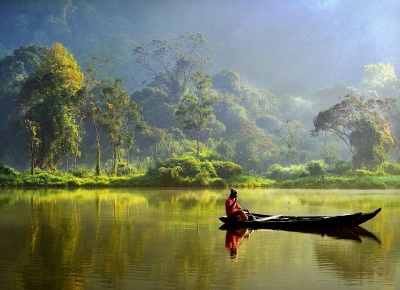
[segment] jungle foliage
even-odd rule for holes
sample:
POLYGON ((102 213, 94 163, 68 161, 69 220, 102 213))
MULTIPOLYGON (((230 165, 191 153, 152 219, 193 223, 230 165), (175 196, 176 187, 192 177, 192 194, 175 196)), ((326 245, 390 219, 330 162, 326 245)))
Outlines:
MULTIPOLYGON (((273 78, 278 65, 274 57, 287 50, 278 40, 278 33, 271 36, 271 44, 261 46, 267 49, 271 65, 261 70, 248 46, 216 41, 225 38, 220 32, 208 28, 210 38, 199 32, 165 33, 155 21, 155 16, 145 20, 143 12, 151 6, 155 13, 163 10, 165 4, 145 4, 149 1, 71 1, 44 2, 34 1, 16 6, 11 0, 0 3, 0 13, 10 12, 0 19, 0 51, 5 55, 0 60, 0 161, 21 172, 29 168, 32 175, 43 175, 63 171, 77 178, 103 179, 105 174, 120 179, 121 184, 130 184, 128 176, 141 175, 143 184, 164 185, 226 185, 227 180, 238 179, 242 176, 266 176, 277 181, 314 179, 327 175, 350 174, 354 172, 397 172, 399 129, 398 81, 393 64, 362 62, 354 75, 360 75, 358 87, 342 82, 317 90, 304 90, 305 80, 282 74, 279 80, 273 78), (253 60, 252 64, 234 67, 222 56, 227 50, 230 57, 241 56, 241 60, 253 60), (264 77, 257 80, 247 67, 257 68, 264 77), (132 9, 134 15, 128 15, 118 7, 123 4, 132 9), (151 29, 159 30, 161 37, 149 38, 151 29), (242 75, 235 71, 239 67, 248 74, 242 75), (296 89, 286 90, 293 85, 296 89)), ((310 16, 316 12, 295 1, 289 2, 310 16)), ((245 37, 238 29, 232 34, 231 41, 245 37)), ((179 1, 171 1, 173 7, 183 12, 179 1)), ((306 62, 295 69, 301 71, 311 66, 306 62)), ((287 11, 292 9, 280 3, 275 7, 287 11)), ((339 4, 352 11, 354 4, 339 4)), ((282 43, 290 43, 294 38, 287 36, 282 43)), ((194 6, 188 9, 190 15, 198 11, 194 6)), ((235 3, 232 9, 240 11, 241 4, 235 3)), ((354 58, 350 49, 341 53, 354 58)), ((316 28, 307 21, 305 29, 316 28)), ((213 10, 208 6, 204 9, 214 16, 213 10)), ((281 57, 282 64, 294 68, 281 57)))

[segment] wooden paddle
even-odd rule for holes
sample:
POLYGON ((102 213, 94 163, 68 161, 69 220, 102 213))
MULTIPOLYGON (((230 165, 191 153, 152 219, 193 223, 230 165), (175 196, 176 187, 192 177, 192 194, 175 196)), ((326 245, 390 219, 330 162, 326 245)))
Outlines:
POLYGON ((242 204, 239 199, 236 198, 236 199, 242 207, 244 209, 242 210, 247 210, 247 212, 248 212, 251 217, 252 215, 253 220, 256 220, 256 217, 242 204))

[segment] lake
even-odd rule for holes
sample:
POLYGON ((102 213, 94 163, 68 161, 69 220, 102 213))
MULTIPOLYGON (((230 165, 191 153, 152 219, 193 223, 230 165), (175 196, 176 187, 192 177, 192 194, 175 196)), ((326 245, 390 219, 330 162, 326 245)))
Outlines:
POLYGON ((400 191, 366 191, 239 189, 239 198, 251 212, 271 214, 304 215, 332 215, 362 211, 372 211, 381 206, 382 211, 378 216, 362 225, 365 230, 361 235, 350 232, 338 235, 301 233, 274 230, 240 231, 233 232, 219 229, 222 224, 217 217, 224 215, 224 202, 230 190, 212 189, 127 189, 27 190, 16 189, 0 190, 0 289, 244 289, 400 289, 400 191), (233 244, 238 244, 237 250, 228 248, 233 244))

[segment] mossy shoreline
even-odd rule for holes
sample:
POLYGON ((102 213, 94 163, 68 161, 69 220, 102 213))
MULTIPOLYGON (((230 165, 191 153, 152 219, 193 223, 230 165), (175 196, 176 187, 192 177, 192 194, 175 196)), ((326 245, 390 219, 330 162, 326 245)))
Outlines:
POLYGON ((120 176, 112 176, 105 174, 96 177, 92 171, 84 168, 71 169, 67 171, 61 170, 49 172, 36 169, 33 175, 26 171, 20 172, 0 162, 0 188, 110 188, 131 187, 142 188, 146 187, 169 188, 227 188, 231 187, 244 188, 309 189, 400 189, 400 167, 387 166, 386 171, 372 172, 364 170, 358 170, 354 171, 348 170, 344 174, 330 173, 324 172, 323 166, 319 165, 320 170, 314 170, 315 166, 311 168, 303 166, 294 166, 288 169, 276 165, 263 176, 243 172, 241 166, 232 162, 212 161, 201 161, 191 156, 178 157, 161 162, 157 162, 156 166, 150 168, 145 172, 127 173, 122 171, 120 176))
POLYGON ((37 175, 24 174, 12 175, 0 174, 0 187, 6 188, 90 188, 147 187, 175 187, 224 188, 234 187, 245 188, 267 188, 302 189, 400 189, 400 177, 391 175, 373 176, 331 176, 307 177, 290 180, 277 181, 258 176, 248 175, 243 174, 230 179, 214 178, 186 178, 178 180, 171 180, 168 182, 164 179, 154 178, 144 174, 140 174, 132 176, 114 177, 104 176, 83 178, 65 174, 61 176, 48 173, 35 174, 37 175))

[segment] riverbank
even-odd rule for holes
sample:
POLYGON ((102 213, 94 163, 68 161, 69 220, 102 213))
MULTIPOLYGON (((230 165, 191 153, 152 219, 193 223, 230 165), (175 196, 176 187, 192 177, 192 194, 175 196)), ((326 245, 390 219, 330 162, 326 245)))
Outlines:
POLYGON ((116 177, 103 176, 95 177, 79 177, 63 172, 53 173, 41 173, 33 175, 22 173, 11 175, 0 174, 0 186, 4 188, 39 188, 46 187, 50 188, 107 187, 204 187, 227 188, 231 187, 246 188, 279 188, 292 189, 296 188, 303 189, 400 189, 400 177, 392 175, 371 175, 359 176, 355 175, 345 176, 324 176, 312 177, 312 176, 288 180, 277 181, 258 176, 242 174, 229 179, 215 178, 183 178, 178 180, 174 179, 169 182, 165 178, 161 180, 145 174, 139 174, 130 176, 116 177))
POLYGON ((55 174, 47 173, 41 173, 33 175, 28 174, 8 175, 4 175, 0 174, 0 186, 4 188, 25 187, 29 188, 34 187, 65 188, 90 187, 179 187, 216 187, 227 188, 231 186, 239 187, 258 188, 270 188, 274 186, 274 181, 257 176, 247 175, 240 175, 230 179, 214 178, 182 178, 178 180, 174 179, 169 180, 152 177, 146 174, 139 174, 130 176, 116 177, 105 176, 93 177, 77 177, 67 173, 59 173, 55 174))

